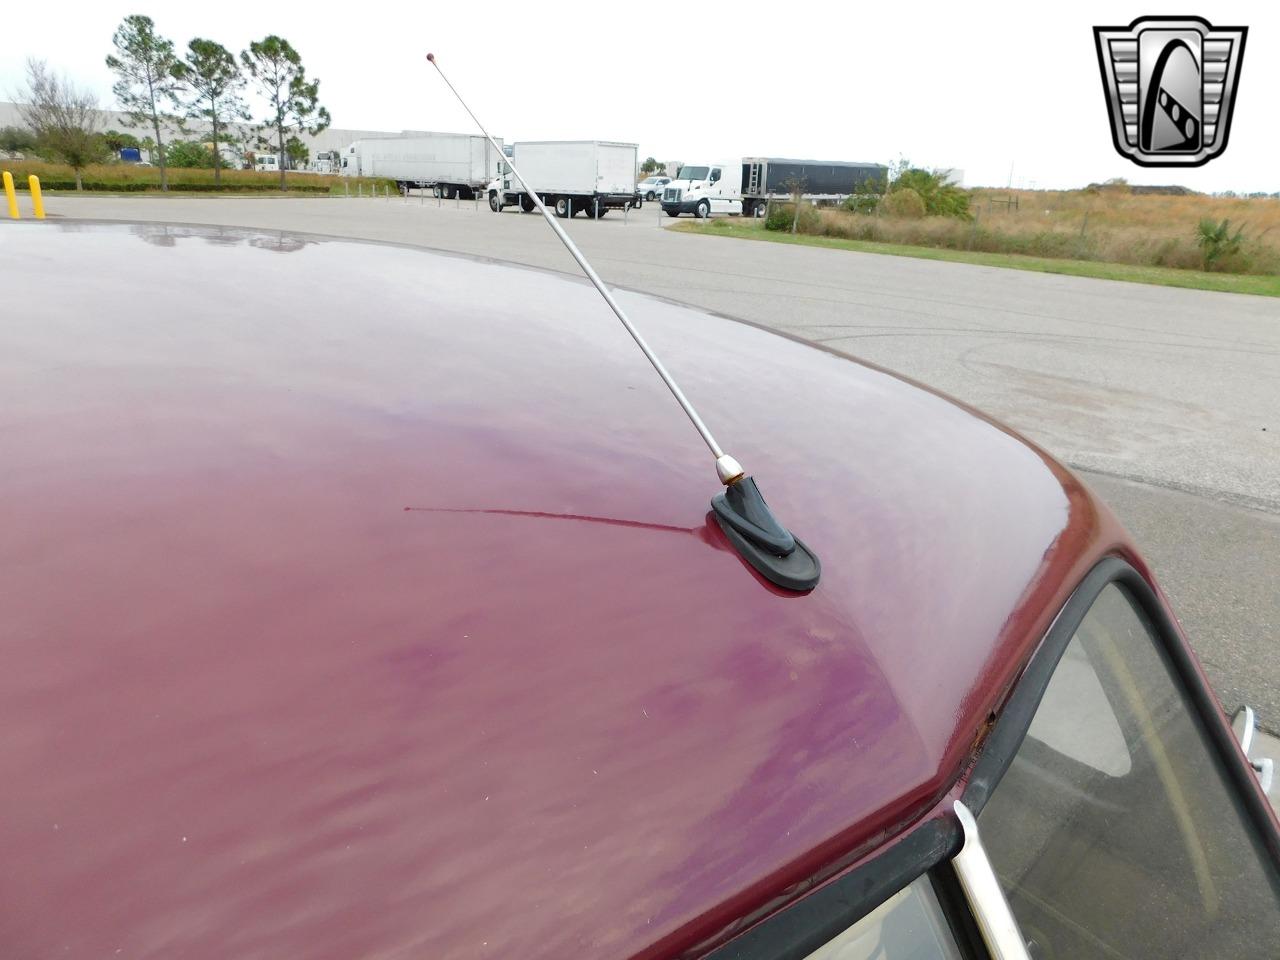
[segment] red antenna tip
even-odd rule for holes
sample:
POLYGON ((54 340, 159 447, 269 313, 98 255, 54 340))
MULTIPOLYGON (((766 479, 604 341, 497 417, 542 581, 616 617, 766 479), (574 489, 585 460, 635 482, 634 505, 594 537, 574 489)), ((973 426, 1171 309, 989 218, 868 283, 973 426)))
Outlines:
POLYGON ((435 63, 434 53, 428 53, 426 57, 427 60, 433 63, 435 63))

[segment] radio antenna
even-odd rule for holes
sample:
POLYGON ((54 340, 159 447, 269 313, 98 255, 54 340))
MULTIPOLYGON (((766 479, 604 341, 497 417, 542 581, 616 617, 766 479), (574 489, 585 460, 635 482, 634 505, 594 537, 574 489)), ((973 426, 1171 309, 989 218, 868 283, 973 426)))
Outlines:
POLYGON ((426 58, 496 152, 509 167, 524 191, 649 361, 702 438, 714 458, 718 479, 727 488, 712 499, 712 506, 721 528, 746 560, 769 580, 788 589, 802 591, 812 589, 820 575, 820 566, 816 556, 774 518, 753 480, 736 459, 724 452, 699 414, 569 235, 557 222, 538 194, 522 176, 512 158, 508 157, 447 77, 432 52, 426 58))

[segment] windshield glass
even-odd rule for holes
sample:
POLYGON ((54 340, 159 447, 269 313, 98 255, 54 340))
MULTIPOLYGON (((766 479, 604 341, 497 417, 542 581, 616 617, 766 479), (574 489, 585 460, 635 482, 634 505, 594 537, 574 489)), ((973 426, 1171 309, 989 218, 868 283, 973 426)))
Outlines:
POLYGON ((709 172, 709 167, 705 166, 687 166, 681 168, 678 179, 687 180, 699 181, 707 179, 709 172))
POLYGON ((1102 592, 1063 654, 1013 762, 979 817, 985 845, 1024 934, 1039 946, 1039 956, 1062 958, 1178 957, 1182 960, 1256 960, 1273 957, 1280 934, 1280 907, 1271 867, 1209 738, 1146 617, 1114 583, 1102 592))

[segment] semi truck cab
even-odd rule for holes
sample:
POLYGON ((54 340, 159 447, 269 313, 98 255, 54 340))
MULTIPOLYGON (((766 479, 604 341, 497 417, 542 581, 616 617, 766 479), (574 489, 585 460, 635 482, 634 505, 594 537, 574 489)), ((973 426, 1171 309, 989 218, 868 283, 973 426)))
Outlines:
POLYGON ((712 163, 688 163, 681 167, 675 179, 664 187, 661 203, 663 209, 669 216, 678 217, 682 212, 705 218, 713 213, 738 214, 743 213, 742 180, 742 160, 729 160, 712 163))

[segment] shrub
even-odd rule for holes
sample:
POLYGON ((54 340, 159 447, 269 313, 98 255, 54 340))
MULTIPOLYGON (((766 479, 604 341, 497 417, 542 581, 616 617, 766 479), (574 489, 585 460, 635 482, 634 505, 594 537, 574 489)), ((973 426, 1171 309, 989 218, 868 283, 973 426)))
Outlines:
POLYGON ((793 217, 791 204, 773 203, 769 206, 764 225, 766 230, 775 231, 790 230, 793 217))
POLYGON ((1223 219, 1219 224, 1210 219, 1206 218, 1199 221, 1196 233, 1197 243, 1203 254, 1204 270, 1213 270, 1226 260, 1235 259, 1240 252, 1243 239, 1243 227, 1239 228, 1234 234, 1230 233, 1230 219, 1223 219))
POLYGON ((969 207, 970 199, 969 193, 949 181, 944 174, 916 168, 901 171, 893 185, 893 190, 913 189, 920 196, 924 203, 925 214, 932 216, 944 216, 965 219, 970 217, 969 207))
POLYGON ((882 198, 880 193, 860 193, 848 196, 841 205, 844 210, 855 213, 870 214, 875 212, 882 198))
POLYGON ((866 214, 874 213, 879 205, 885 191, 885 181, 881 178, 872 176, 866 178, 857 184, 857 192, 845 198, 841 205, 842 209, 850 212, 866 214))
POLYGON ((771 205, 765 223, 765 230, 784 232, 790 232, 794 221, 798 233, 812 234, 822 232, 819 228, 820 218, 816 209, 812 204, 801 202, 797 218, 795 203, 776 203, 771 205))
POLYGON ((919 192, 909 186, 893 190, 884 200, 884 211, 888 216, 910 219, 919 219, 925 216, 926 210, 926 205, 919 192))
POLYGON ((30 131, 24 128, 11 126, 0 128, 0 149, 9 152, 29 153, 33 152, 36 146, 36 138, 30 131))
POLYGON ((99 135, 106 149, 114 154, 125 148, 141 148, 141 143, 138 138, 128 133, 124 133, 113 129, 99 135))
POLYGON ((214 155, 212 150, 203 144, 189 141, 176 140, 166 145, 166 164, 172 168, 214 168, 214 155))

